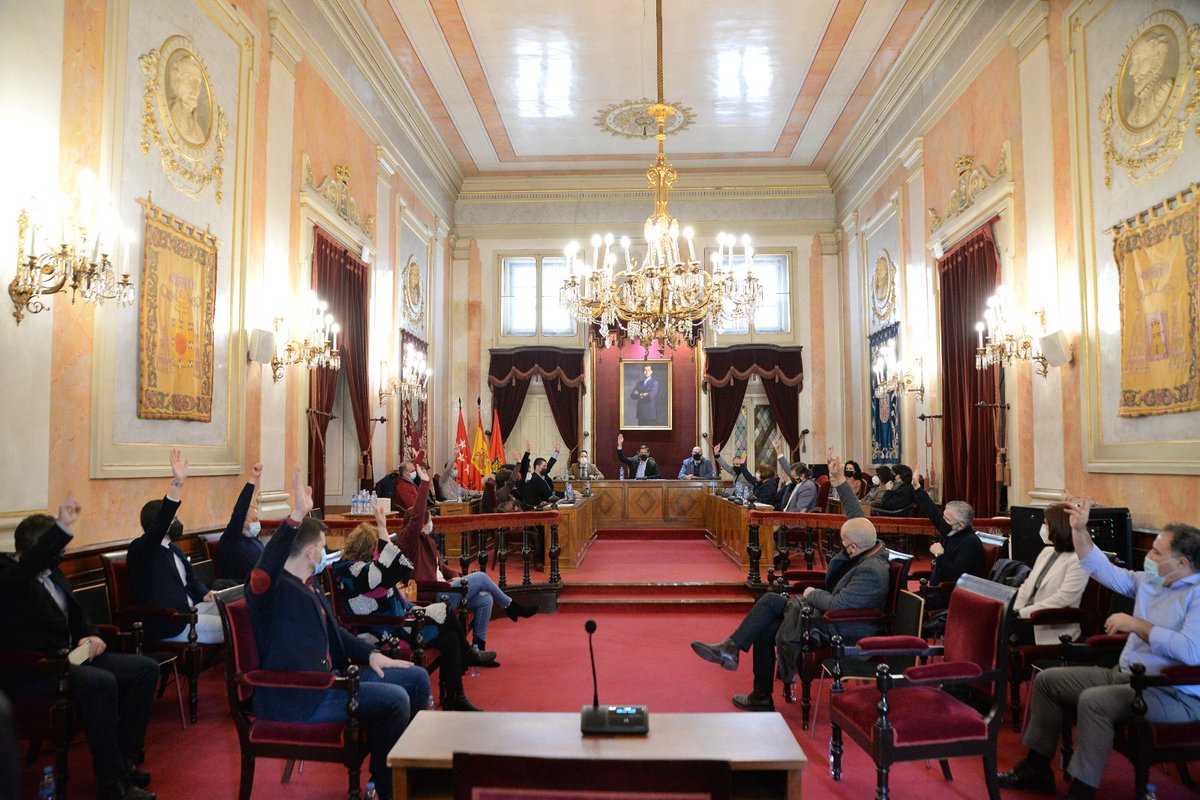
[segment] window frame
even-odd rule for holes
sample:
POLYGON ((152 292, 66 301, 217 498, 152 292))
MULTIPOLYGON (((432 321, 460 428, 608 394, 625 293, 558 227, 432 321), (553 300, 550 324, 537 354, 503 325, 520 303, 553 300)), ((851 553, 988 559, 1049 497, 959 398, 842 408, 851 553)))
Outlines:
MULTIPOLYGON (((587 329, 584 324, 572 318, 573 333, 546 333, 543 329, 543 261, 548 258, 565 258, 561 252, 538 249, 528 250, 509 250, 496 252, 496 292, 497 306, 495 314, 497 342, 518 345, 539 344, 569 346, 581 344, 587 329), (535 295, 537 299, 535 332, 531 334, 505 333, 505 285, 507 273, 507 262, 512 259, 523 259, 534 258, 536 279, 535 295)), ((552 296, 557 303, 557 290, 552 296)))
MULTIPOLYGON (((706 324, 706 332, 712 339, 713 347, 720 341, 722 347, 736 344, 759 343, 787 345, 795 344, 796 338, 797 289, 796 280, 797 249, 793 247, 781 246, 755 248, 755 256, 765 255, 784 256, 786 260, 787 290, 776 294, 788 296, 789 309, 786 318, 787 330, 761 332, 756 329, 753 319, 749 320, 747 330, 743 332, 730 332, 718 333, 706 324)), ((707 248, 704 253, 706 269, 711 273, 712 267, 712 255, 716 252, 716 248, 707 248)))

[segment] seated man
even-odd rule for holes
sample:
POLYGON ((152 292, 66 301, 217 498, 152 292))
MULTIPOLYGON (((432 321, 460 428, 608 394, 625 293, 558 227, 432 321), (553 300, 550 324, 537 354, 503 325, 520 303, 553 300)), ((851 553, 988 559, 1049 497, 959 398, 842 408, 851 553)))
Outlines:
POLYGON ((568 469, 568 475, 574 480, 602 480, 604 477, 598 467, 591 463, 588 450, 580 449, 578 456, 578 460, 570 465, 568 469))
POLYGON ((519 472, 525 484, 521 492, 523 501, 529 506, 534 507, 558 499, 552 484, 551 472, 561 450, 556 442, 552 457, 548 461, 540 457, 535 460, 530 470, 530 442, 526 440, 524 453, 520 463, 519 472))
MULTIPOLYGON (((31 650, 54 656, 60 649, 87 647, 86 661, 70 667, 70 694, 76 706, 91 753, 99 798, 106 800, 154 800, 155 794, 144 789, 150 781, 149 774, 133 767, 144 748, 144 738, 159 673, 157 661, 144 656, 110 652, 75 597, 71 586, 57 564, 72 535, 69 528, 79 518, 80 505, 70 496, 60 506, 57 520, 45 513, 28 516, 15 529, 16 559, 0 555, 0 650, 31 650)), ((6 679, 0 689, 15 698, 54 698, 58 687, 58 674, 32 674, 25 678, 6 679)))
POLYGON ((780 455, 778 462, 781 469, 791 477, 791 482, 779 495, 777 509, 786 512, 808 512, 815 506, 818 494, 818 488, 816 483, 811 477, 811 472, 808 466, 802 462, 789 463, 785 455, 780 455))
MULTIPOLYGON (((182 458, 178 450, 172 449, 170 458, 173 477, 169 491, 163 499, 147 502, 141 510, 140 519, 143 535, 129 543, 127 555, 131 594, 134 604, 169 608, 185 613, 194 605, 198 613, 196 631, 200 644, 223 642, 222 625, 210 591, 195 577, 190 561, 176 543, 185 529, 175 515, 181 503, 180 497, 188 474, 188 462, 182 458)), ((143 622, 146 638, 170 641, 187 641, 189 625, 185 621, 159 620, 148 619, 143 622)))
MULTIPOLYGON (((425 503, 428 493, 428 482, 423 482, 418 491, 415 505, 405 515, 403 526, 397 536, 396 543, 402 553, 413 565, 412 576, 418 583, 447 582, 454 586, 466 586, 466 591, 461 600, 473 613, 473 647, 486 651, 486 636, 494 602, 504 609, 512 621, 533 616, 537 609, 514 600, 496 585, 486 573, 475 571, 462 576, 448 564, 438 548, 433 532, 432 520, 425 503)), ((424 470, 418 466, 420 479, 425 480, 424 470)), ((449 601, 452 596, 446 595, 443 599, 449 601)))
POLYGON ((406 459, 398 468, 398 476, 394 482, 392 497, 392 503, 393 509, 400 511, 411 508, 416 499, 418 479, 418 474, 414 462, 406 459))
MULTIPOLYGON (((344 672, 353 661, 369 665, 360 671, 359 716, 368 731, 371 777, 380 798, 392 798, 392 774, 386 763, 387 755, 417 711, 426 708, 431 693, 428 672, 406 661, 391 659, 339 626, 326 596, 309 581, 326 566, 325 548, 327 527, 323 521, 306 516, 313 506, 311 487, 305 486, 298 466, 293 475, 294 507, 267 544, 259 564, 252 571, 246 583, 246 596, 263 670, 344 672)), ((265 719, 287 722, 336 722, 346 720, 347 693, 336 687, 325 691, 259 687, 253 694, 254 712, 265 719)))
POLYGON ((678 479, 716 478, 716 470, 711 460, 703 456, 702 448, 697 444, 692 450, 690 458, 684 460, 677 476, 678 479))
MULTIPOLYGON (((1131 664, 1145 664, 1147 674, 1155 675, 1172 666, 1200 664, 1200 529, 1180 523, 1168 524, 1155 539, 1141 573, 1115 567, 1094 544, 1086 527, 1092 503, 1086 499, 1082 504, 1068 508, 1075 550, 1084 571, 1111 590, 1134 600, 1134 614, 1115 613, 1105 623, 1106 634, 1128 633, 1128 639, 1114 669, 1090 666, 1048 668, 1035 675, 1029 710, 1022 741, 1029 749, 1025 758, 998 776, 1000 787, 1055 792, 1055 778, 1049 762, 1057 747, 1066 709, 1074 705, 1076 715, 1075 749, 1067 771, 1073 778, 1067 798, 1094 798, 1113 745, 1114 725, 1131 718, 1134 692, 1129 685, 1131 664)), ((1153 722, 1200 721, 1200 685, 1151 688, 1144 693, 1147 719, 1153 722)))
MULTIPOLYGON (((960 499, 946 502, 944 511, 939 511, 924 488, 916 488, 915 495, 917 503, 939 532, 941 540, 930 545, 930 552, 934 559, 930 580, 930 584, 945 583, 949 588, 928 590, 925 596, 926 610, 947 608, 953 585, 964 574, 985 578, 985 566, 986 560, 983 545, 972 527, 975 514, 973 507, 960 499)), ((920 469, 916 474, 920 478, 920 469)))
POLYGON ((891 487, 885 490, 876 501, 871 501, 873 511, 878 510, 889 512, 907 512, 913 505, 915 501, 914 495, 913 472, 907 465, 899 464, 892 470, 894 477, 891 487))
MULTIPOLYGON (((878 542, 874 526, 864 515, 860 504, 841 474, 841 460, 831 456, 829 462, 830 473, 837 481, 836 488, 846 510, 847 520, 843 523, 840 533, 843 549, 828 565, 825 589, 806 587, 801 598, 769 592, 759 599, 730 637, 715 645, 694 641, 690 647, 702 658, 730 670, 737 670, 740 652, 753 648, 753 690, 748 694, 735 695, 731 700, 736 707, 752 711, 770 711, 774 709, 772 695, 776 666, 776 645, 785 666, 783 677, 788 681, 795 673, 795 656, 799 643, 798 613, 805 602, 819 612, 847 608, 882 608, 886 600, 889 583, 888 549, 878 542)), ((819 632, 823 638, 838 634, 849 644, 862 637, 879 633, 879 622, 827 623, 818 616, 814 633, 819 632)))
POLYGON ((617 448, 617 456, 628 471, 627 477, 636 479, 641 478, 651 479, 661 477, 656 461, 650 455, 650 447, 645 444, 639 446, 637 458, 629 458, 624 455, 623 449, 624 435, 618 433, 617 448))
POLYGON ((262 463, 256 463, 251 470, 250 479, 244 486, 236 502, 229 521, 218 542, 218 557, 221 569, 221 580, 242 584, 260 558, 264 548, 258 537, 261 531, 259 512, 252 502, 263 468, 262 463))
POLYGON ((743 482, 753 488, 757 483, 755 476, 746 468, 744 453, 734 456, 731 464, 725 461, 721 455, 722 445, 716 445, 713 449, 716 465, 720 468, 734 477, 734 488, 743 482))

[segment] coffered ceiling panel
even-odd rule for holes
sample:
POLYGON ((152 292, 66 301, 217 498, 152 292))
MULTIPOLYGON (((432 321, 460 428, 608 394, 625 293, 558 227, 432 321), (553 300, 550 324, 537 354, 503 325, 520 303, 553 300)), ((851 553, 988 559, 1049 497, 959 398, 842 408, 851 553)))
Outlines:
MULTIPOLYGON (((655 0, 363 0, 373 22, 466 175, 623 171, 654 156, 653 128, 646 138, 621 138, 602 129, 597 121, 600 110, 615 103, 656 97, 655 0)), ((723 0, 663 0, 664 98, 688 107, 695 117, 689 126, 667 138, 668 157, 681 167, 713 169, 824 170, 933 0, 762 0, 736 4, 723 0)))

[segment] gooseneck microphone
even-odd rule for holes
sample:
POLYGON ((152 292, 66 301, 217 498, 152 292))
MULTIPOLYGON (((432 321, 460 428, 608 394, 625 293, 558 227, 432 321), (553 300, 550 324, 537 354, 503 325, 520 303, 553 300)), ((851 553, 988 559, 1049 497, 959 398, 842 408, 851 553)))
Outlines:
POLYGON ((645 705, 612 705, 600 706, 598 698, 598 687, 593 644, 593 635, 597 628, 595 620, 587 620, 584 627, 588 635, 589 655, 591 663, 593 682, 593 701, 591 705, 584 705, 581 709, 581 733, 588 734, 610 735, 615 734, 648 734, 648 711, 645 705))
POLYGON ((590 658, 593 681, 593 708, 598 708, 599 704, 598 699, 598 690, 597 677, 592 640, 592 636, 597 628, 595 620, 587 620, 584 627, 588 635, 589 654, 590 658))

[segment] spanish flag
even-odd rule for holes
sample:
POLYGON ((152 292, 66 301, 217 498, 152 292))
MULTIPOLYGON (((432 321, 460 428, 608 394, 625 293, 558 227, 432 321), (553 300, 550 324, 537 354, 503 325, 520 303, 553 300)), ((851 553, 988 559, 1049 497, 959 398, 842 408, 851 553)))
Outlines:
POLYGON ((500 467, 504 462, 504 446, 501 435, 500 428, 500 420, 497 408, 493 408, 493 419, 489 446, 490 472, 494 473, 498 471, 500 467))
POLYGON ((484 476, 490 473, 487 443, 482 426, 481 408, 477 406, 477 425, 471 457, 472 467, 470 478, 472 482, 470 488, 477 490, 482 490, 484 476))

